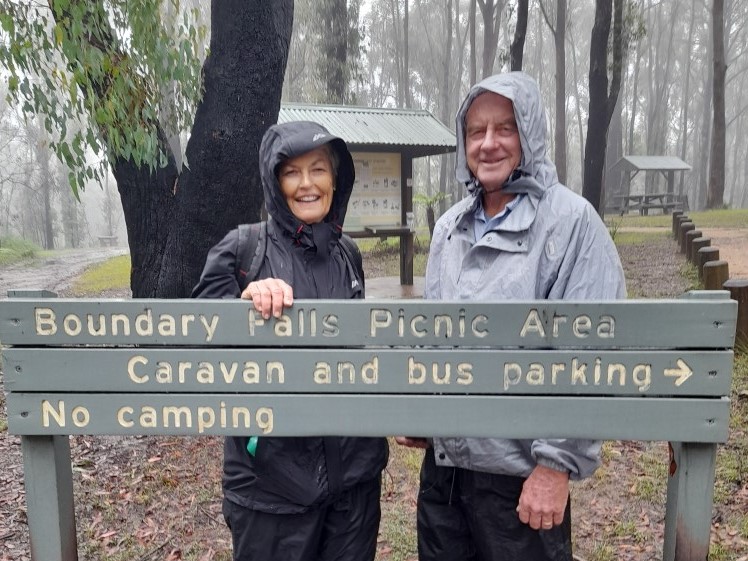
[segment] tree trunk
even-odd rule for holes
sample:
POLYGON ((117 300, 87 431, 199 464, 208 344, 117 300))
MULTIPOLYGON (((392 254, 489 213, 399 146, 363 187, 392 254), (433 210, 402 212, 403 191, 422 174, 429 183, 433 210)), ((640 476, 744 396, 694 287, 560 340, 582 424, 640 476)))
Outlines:
POLYGON ((565 49, 566 29, 566 14, 567 4, 566 0, 557 0, 556 23, 554 31, 556 74, 555 114, 556 119, 554 139, 555 163, 560 183, 566 184, 567 178, 566 120, 566 53, 565 49))
POLYGON ((510 49, 510 65, 512 71, 522 71, 523 55, 527 28, 529 5, 529 0, 518 0, 517 5, 517 22, 513 39, 510 49))
POLYGON ((470 0, 468 21, 469 31, 470 52, 469 75, 469 84, 472 85, 476 83, 477 79, 477 67, 476 40, 476 19, 477 13, 476 6, 477 0, 470 0))
POLYGON ((581 98, 577 68, 578 68, 576 53, 576 49, 573 30, 571 30, 570 37, 572 56, 572 64, 575 93, 575 99, 576 117, 579 140, 580 162, 580 174, 583 182, 584 160, 584 149, 585 143, 584 132, 581 113, 581 98))
POLYGON ((484 45, 483 48, 482 77, 485 78, 493 74, 494 63, 498 46, 498 42, 500 31, 500 24, 502 12, 504 4, 504 0, 478 0, 478 4, 480 8, 484 25, 483 32, 484 45))
POLYGON ((284 73, 292 29, 293 9, 292 0, 286 0, 269 3, 262 0, 213 0, 211 13, 212 29, 210 53, 203 67, 205 93, 197 112, 186 154, 190 169, 184 171, 175 185, 175 211, 161 263, 156 295, 164 297, 187 296, 199 278, 208 249, 231 228, 240 223, 258 221, 263 203, 263 195, 259 172, 258 153, 261 138, 267 128, 277 121, 284 73))
MULTIPOLYGON (((695 21, 696 0, 692 0, 689 29, 684 50, 684 60, 682 64, 685 68, 685 81, 682 108, 680 158, 685 162, 687 157, 688 133, 688 111, 691 100, 690 81, 692 54, 692 45, 691 41, 693 37, 695 21)), ((679 185, 677 192, 678 195, 682 195, 684 191, 685 172, 680 172, 679 185)))
POLYGON ((707 209, 720 208, 724 204, 725 172, 726 129, 725 118, 725 81, 727 66, 725 62, 724 31, 724 0, 714 0, 712 8, 713 56, 713 117, 712 138, 710 154, 709 181, 707 197, 707 209))
POLYGON ((348 87, 346 76, 348 28, 348 16, 346 0, 325 0, 319 4, 321 25, 324 31, 321 40, 320 73, 325 85, 325 103, 340 104, 345 103, 348 87))
POLYGON ((601 194, 605 168, 606 138, 612 112, 618 96, 622 62, 622 0, 615 0, 614 36, 612 41, 613 51, 613 74, 609 92, 608 88, 608 70, 607 66, 608 44, 613 8, 613 0, 596 0, 595 20, 591 36, 590 51, 589 90, 590 94, 587 136, 585 151, 585 165, 583 189, 583 195, 600 213, 601 194))

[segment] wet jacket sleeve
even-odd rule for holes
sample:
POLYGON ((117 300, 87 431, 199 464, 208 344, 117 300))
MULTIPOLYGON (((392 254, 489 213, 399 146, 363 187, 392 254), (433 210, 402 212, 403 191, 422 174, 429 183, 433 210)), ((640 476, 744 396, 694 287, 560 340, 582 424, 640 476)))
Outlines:
POLYGON ((241 292, 236 275, 236 260, 238 240, 238 229, 233 229, 209 251, 199 283, 192 290, 191 298, 221 299, 231 299, 240 297, 241 292))
MULTIPOLYGON (((576 225, 556 282, 549 295, 549 299, 580 300, 612 300, 626 297, 624 274, 617 251, 603 222, 589 206, 586 212, 576 225)), ((532 442, 531 453, 537 464, 569 473, 571 479, 581 479, 591 476, 599 465, 600 441, 575 439, 539 439, 532 442)))

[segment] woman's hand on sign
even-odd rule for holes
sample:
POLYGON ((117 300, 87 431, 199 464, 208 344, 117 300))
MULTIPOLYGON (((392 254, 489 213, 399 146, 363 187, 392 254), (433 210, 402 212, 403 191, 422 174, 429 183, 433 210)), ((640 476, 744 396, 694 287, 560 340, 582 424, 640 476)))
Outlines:
POLYGON ((271 315, 276 318, 280 317, 284 308, 292 306, 293 302, 293 291, 292 287, 282 280, 274 278, 263 279, 263 280, 250 282, 241 295, 242 299, 251 300, 256 311, 260 313, 264 319, 269 319, 271 315))
POLYGON ((413 437, 399 436, 395 437, 395 441, 399 444, 408 447, 426 449, 430 447, 431 445, 430 441, 426 438, 420 437, 413 437))

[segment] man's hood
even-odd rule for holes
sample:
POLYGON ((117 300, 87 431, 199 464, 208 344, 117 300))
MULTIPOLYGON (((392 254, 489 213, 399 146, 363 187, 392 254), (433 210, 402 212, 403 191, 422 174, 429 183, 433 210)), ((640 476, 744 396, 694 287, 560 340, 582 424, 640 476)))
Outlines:
POLYGON ((339 237, 342 228, 355 177, 353 160, 345 142, 340 138, 331 134, 322 126, 313 122, 300 121, 288 123, 272 125, 263 137, 259 152, 261 176, 267 214, 286 231, 298 239, 308 236, 312 237, 312 227, 299 220, 290 210, 281 190, 276 174, 279 164, 288 159, 298 156, 329 143, 336 155, 338 160, 335 176, 335 189, 330 209, 323 222, 330 225, 339 237))
POLYGON ((459 182, 466 184, 472 194, 480 185, 469 169, 467 163, 465 147, 465 117, 470 106, 476 97, 485 92, 494 92, 512 101, 522 149, 522 157, 517 173, 513 174, 504 186, 506 192, 526 193, 540 197, 547 188, 559 181, 555 167, 547 155, 546 144, 546 118, 538 86, 532 78, 523 72, 511 72, 488 77, 471 88, 457 113, 456 124, 457 155, 456 160, 456 177, 459 182))

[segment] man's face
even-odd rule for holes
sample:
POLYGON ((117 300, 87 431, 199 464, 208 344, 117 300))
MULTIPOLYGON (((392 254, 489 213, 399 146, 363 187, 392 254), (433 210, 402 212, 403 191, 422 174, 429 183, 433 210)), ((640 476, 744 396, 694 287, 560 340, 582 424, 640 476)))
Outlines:
POLYGON ((322 221, 328 213, 332 203, 334 187, 334 177, 331 160, 328 152, 323 146, 286 161, 279 167, 278 177, 282 193, 285 198, 289 208, 296 217, 307 224, 314 224, 322 221))
POLYGON ((474 99, 466 114, 466 131, 465 146, 468 167, 488 193, 500 189, 516 168, 520 165, 522 152, 519 134, 514 115, 512 102, 507 98, 491 92, 484 92, 474 99))

